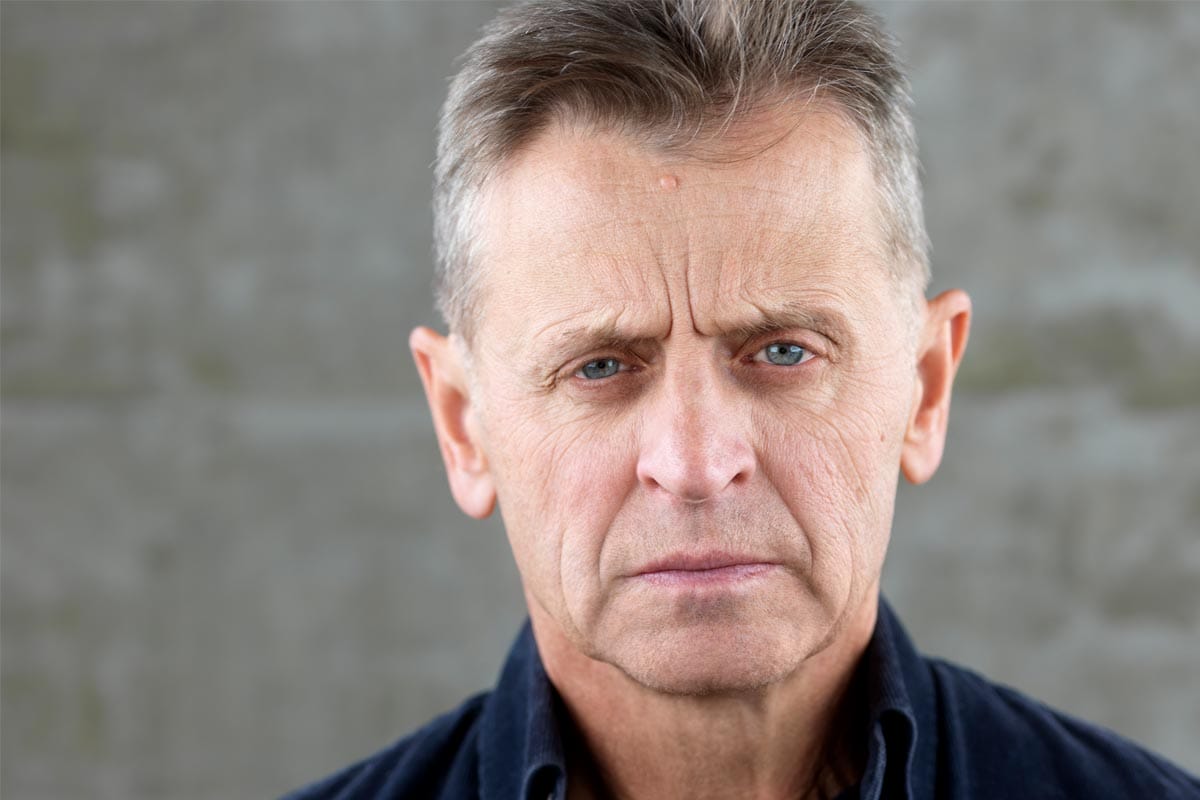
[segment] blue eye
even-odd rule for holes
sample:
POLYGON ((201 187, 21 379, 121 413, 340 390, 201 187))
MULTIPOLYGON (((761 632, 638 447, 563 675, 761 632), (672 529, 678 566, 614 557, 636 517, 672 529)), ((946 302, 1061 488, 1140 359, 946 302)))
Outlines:
POLYGON ((610 358, 592 360, 584 365, 577 374, 589 380, 597 380, 607 378, 617 374, 620 370, 621 362, 616 359, 610 358))
POLYGON ((784 342, 777 342, 768 345, 757 353, 754 360, 766 361, 771 364, 781 366, 793 366, 809 359, 813 355, 804 348, 795 344, 784 342))

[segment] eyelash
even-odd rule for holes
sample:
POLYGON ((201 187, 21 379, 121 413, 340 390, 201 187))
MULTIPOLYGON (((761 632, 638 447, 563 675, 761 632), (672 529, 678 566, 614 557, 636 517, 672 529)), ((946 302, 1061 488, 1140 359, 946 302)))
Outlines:
POLYGON ((572 376, 591 383, 604 381, 618 374, 631 371, 635 368, 624 359, 611 356, 601 356, 603 357, 589 359, 572 372, 572 376), (583 373, 589 365, 612 361, 618 365, 616 373, 612 376, 607 376, 600 378, 588 378, 583 373))
POLYGON ((767 343, 753 352, 749 359, 754 362, 765 363, 783 368, 797 367, 812 360, 816 355, 812 349, 804 345, 790 341, 781 340, 777 341, 772 341, 767 343), (775 364, 766 359, 759 359, 758 356, 765 353, 768 349, 778 345, 789 347, 787 348, 795 347, 801 350, 802 354, 799 361, 794 364, 775 364))
MULTIPOLYGON (((817 354, 813 349, 797 342, 786 340, 773 340, 767 342, 755 350, 748 356, 741 359, 743 363, 760 363, 784 369, 788 369, 798 367, 814 359, 817 354), (797 363, 788 365, 774 364, 764 358, 760 360, 758 356, 765 353, 767 349, 775 345, 795 346, 803 350, 803 355, 797 363)), ((586 360, 581 363, 572 371, 571 376, 586 384, 599 384, 604 383, 621 374, 637 371, 638 367, 630 363, 623 358, 613 355, 606 355, 586 360), (617 371, 613 375, 596 378, 587 378, 583 371, 590 365, 607 361, 616 361, 618 366, 617 371)))

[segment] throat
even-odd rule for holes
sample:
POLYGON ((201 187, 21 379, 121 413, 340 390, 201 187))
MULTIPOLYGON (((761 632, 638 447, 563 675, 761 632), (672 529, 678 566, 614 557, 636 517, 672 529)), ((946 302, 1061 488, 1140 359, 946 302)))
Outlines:
POLYGON ((595 710, 577 706, 565 699, 570 718, 562 722, 568 770, 567 795, 570 800, 598 800, 610 798, 790 798, 835 798, 859 781, 865 768, 867 711, 862 690, 862 669, 857 669, 820 704, 801 712, 776 714, 770 703, 742 698, 666 698, 675 708, 667 711, 654 701, 635 703, 611 702, 598 723, 595 710))

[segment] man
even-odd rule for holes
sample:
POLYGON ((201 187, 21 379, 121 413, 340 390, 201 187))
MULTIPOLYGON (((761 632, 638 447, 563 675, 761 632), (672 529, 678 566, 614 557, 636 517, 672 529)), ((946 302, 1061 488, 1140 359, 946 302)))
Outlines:
POLYGON ((957 668, 920 658, 878 593, 899 474, 917 484, 932 476, 941 458, 953 379, 967 341, 971 303, 960 290, 925 299, 928 272, 914 139, 905 82, 888 40, 873 17, 849 3, 560 0, 528 3, 502 14, 471 50, 451 89, 440 129, 436 191, 441 306, 450 335, 418 328, 411 339, 454 497, 465 513, 481 519, 500 507, 525 590, 531 624, 518 638, 497 687, 373 757, 295 795, 302 798, 821 797, 1200 797, 1198 781, 1109 732, 1075 721, 957 668))

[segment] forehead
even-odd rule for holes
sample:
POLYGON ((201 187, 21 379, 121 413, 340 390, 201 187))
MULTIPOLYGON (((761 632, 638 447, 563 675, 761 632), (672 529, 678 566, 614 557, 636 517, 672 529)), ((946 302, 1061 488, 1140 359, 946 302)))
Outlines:
POLYGON ((848 299, 867 273, 887 274, 876 189, 869 156, 856 127, 834 111, 818 109, 785 117, 765 113, 741 121, 714 144, 680 152, 662 152, 619 133, 564 125, 551 127, 511 160, 483 194, 480 237, 483 322, 498 321, 507 331, 585 322, 584 317, 635 319, 643 328, 671 328, 674 303, 685 299, 697 330, 722 327, 725 316, 743 316, 756 306, 805 303, 805 296, 848 299))

